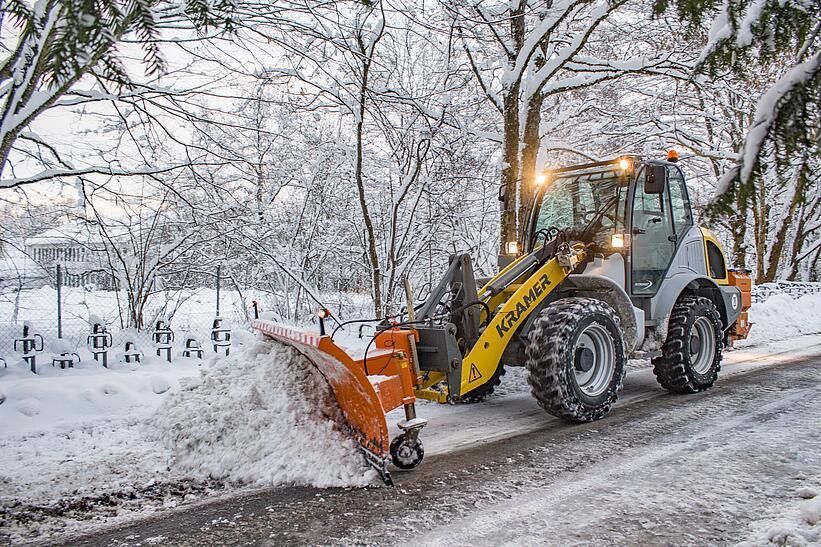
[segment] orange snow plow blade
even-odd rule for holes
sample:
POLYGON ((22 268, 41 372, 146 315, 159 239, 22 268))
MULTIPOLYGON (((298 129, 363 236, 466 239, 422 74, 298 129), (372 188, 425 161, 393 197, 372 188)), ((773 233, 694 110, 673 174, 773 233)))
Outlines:
POLYGON ((308 359, 327 381, 353 435, 361 446, 369 462, 380 474, 385 482, 391 484, 391 479, 386 467, 390 451, 390 440, 385 413, 403 405, 412 405, 415 400, 411 385, 407 385, 410 378, 407 363, 403 371, 396 367, 386 373, 383 366, 382 375, 369 377, 365 368, 387 356, 388 361, 398 361, 394 352, 380 351, 370 354, 366 362, 355 360, 332 341, 330 337, 297 329, 266 320, 255 320, 253 324, 254 329, 267 336, 292 347, 308 359))

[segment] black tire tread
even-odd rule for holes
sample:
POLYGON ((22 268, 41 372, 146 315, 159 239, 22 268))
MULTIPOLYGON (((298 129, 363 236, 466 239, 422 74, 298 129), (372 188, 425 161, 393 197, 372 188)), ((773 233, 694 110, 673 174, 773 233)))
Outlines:
POLYGON ((652 359, 653 371, 659 384, 671 393, 682 394, 696 393, 711 388, 717 378, 722 358, 722 333, 720 316, 713 302, 706 297, 694 296, 684 296, 674 305, 668 325, 668 333, 662 348, 662 356, 652 359), (686 354, 689 331, 695 318, 695 312, 699 309, 703 309, 716 327, 717 354, 714 358, 714 365, 709 372, 706 379, 696 377, 689 364, 689 358, 686 354))
POLYGON ((414 449, 416 452, 417 458, 414 462, 407 463, 400 460, 397 453, 400 446, 406 442, 406 435, 403 433, 393 439, 390 445, 390 452, 392 463, 398 468, 404 470, 409 470, 418 466, 422 461, 424 457, 424 446, 419 438, 417 438, 414 443, 414 449))
POLYGON ((459 403, 466 404, 472 404, 481 402, 494 393, 496 387, 500 385, 502 381, 502 377, 506 372, 505 366, 500 363, 496 370, 489 380, 477 388, 466 394, 459 399, 459 403))
POLYGON ((591 298, 572 297, 558 300, 541 311, 529 334, 529 342, 526 348, 528 379, 532 393, 540 406, 550 414, 571 422, 590 422, 604 417, 616 401, 623 384, 625 369, 624 345, 618 315, 606 302, 591 298), (567 351, 572 351, 568 344, 579 321, 593 314, 604 315, 612 320, 619 335, 616 344, 618 360, 616 374, 618 378, 616 388, 611 391, 605 401, 594 408, 587 408, 576 395, 572 373, 566 366, 568 358, 567 351))

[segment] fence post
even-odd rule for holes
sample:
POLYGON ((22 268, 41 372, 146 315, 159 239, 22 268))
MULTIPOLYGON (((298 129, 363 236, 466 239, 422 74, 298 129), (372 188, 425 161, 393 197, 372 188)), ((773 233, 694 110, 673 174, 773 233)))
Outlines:
POLYGON ((217 265, 216 282, 216 317, 220 317, 220 296, 221 288, 220 284, 221 280, 221 265, 217 265))
POLYGON ((62 278, 62 269, 60 264, 56 264, 56 279, 57 301, 57 331, 58 339, 62 339, 62 307, 61 300, 62 278))

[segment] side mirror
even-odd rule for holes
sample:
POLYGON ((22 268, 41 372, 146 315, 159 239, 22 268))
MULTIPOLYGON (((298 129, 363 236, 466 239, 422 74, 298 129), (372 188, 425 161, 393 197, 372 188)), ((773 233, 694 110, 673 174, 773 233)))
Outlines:
POLYGON ((667 170, 665 165, 647 165, 645 168, 644 193, 648 195, 657 195, 663 193, 667 182, 667 170))

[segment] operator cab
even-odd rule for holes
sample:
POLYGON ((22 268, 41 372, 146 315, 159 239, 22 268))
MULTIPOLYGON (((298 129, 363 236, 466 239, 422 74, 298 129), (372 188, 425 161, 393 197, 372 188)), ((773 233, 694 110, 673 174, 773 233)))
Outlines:
POLYGON ((657 293, 672 263, 678 248, 694 225, 689 196, 681 169, 672 161, 646 161, 637 156, 625 156, 613 160, 551 170, 536 192, 525 248, 529 252, 560 234, 570 241, 580 241, 588 244, 592 255, 605 258, 617 253, 623 257, 625 266, 625 291, 634 299, 651 298, 657 293))

